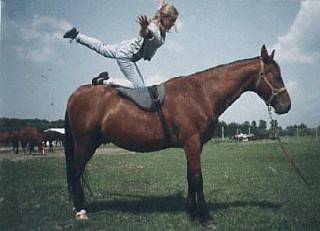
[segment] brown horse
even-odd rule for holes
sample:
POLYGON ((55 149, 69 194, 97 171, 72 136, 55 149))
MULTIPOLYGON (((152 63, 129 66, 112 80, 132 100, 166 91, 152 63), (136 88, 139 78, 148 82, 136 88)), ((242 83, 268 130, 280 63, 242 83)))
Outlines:
POLYGON ((10 143, 12 144, 13 152, 16 152, 14 153, 18 154, 19 142, 19 132, 17 131, 3 131, 1 132, 0 133, 0 142, 6 143, 10 143))
POLYGON ((174 78, 165 82, 166 93, 162 110, 170 132, 169 142, 165 135, 157 113, 142 110, 129 100, 118 96, 117 90, 109 86, 98 85, 94 86, 90 85, 82 86, 71 95, 68 101, 65 120, 66 135, 65 140, 65 152, 67 168, 67 179, 69 192, 77 212, 78 219, 86 219, 85 208, 85 199, 82 180, 86 165, 101 143, 112 142, 120 147, 133 151, 145 152, 163 149, 171 147, 179 147, 184 149, 187 162, 187 176, 188 186, 187 209, 192 218, 198 218, 201 224, 208 225, 212 224, 213 220, 208 211, 203 191, 203 181, 201 167, 201 153, 203 145, 210 139, 216 126, 218 117, 243 93, 247 91, 256 92, 267 104, 272 106, 277 114, 287 113, 290 109, 291 102, 282 80, 279 65, 273 60, 274 50, 270 57, 264 45, 262 46, 260 56, 223 65, 187 76, 174 78))
MULTIPOLYGON (((42 146, 42 140, 43 138, 36 128, 32 127, 26 127, 21 129, 20 130, 20 135, 19 140, 20 138, 22 149, 23 147, 23 152, 26 153, 26 151, 25 149, 28 143, 29 143, 30 147, 33 146, 35 144, 37 145, 39 153, 44 154, 44 150, 42 146)), ((31 155, 31 147, 29 150, 29 152, 31 155)))

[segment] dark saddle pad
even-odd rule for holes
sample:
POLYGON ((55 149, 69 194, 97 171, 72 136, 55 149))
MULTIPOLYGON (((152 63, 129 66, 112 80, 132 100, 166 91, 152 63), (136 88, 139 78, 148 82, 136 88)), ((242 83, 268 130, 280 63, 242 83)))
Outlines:
POLYGON ((160 84, 162 85, 155 85, 147 87, 140 88, 134 89, 121 86, 117 86, 113 87, 118 91, 119 96, 132 100, 136 105, 145 110, 152 111, 158 110, 157 106, 162 105, 165 94, 165 90, 164 83, 160 84))

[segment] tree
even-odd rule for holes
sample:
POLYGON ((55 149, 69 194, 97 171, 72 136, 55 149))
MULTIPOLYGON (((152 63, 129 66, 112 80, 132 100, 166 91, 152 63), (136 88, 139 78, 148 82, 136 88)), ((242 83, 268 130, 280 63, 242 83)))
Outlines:
POLYGON ((267 133, 267 122, 263 120, 259 120, 259 124, 257 134, 259 136, 265 136, 267 133))
POLYGON ((242 127, 241 131, 242 130, 243 133, 249 133, 249 127, 251 130, 250 123, 249 121, 245 121, 242 125, 241 129, 242 127))
POLYGON ((277 134, 278 124, 277 120, 274 120, 274 119, 270 121, 270 138, 274 139, 277 138, 277 134))
POLYGON ((11 131, 15 130, 16 131, 24 127, 34 127, 41 131, 51 127, 60 127, 60 128, 64 127, 64 121, 62 120, 52 121, 36 119, 25 119, 5 118, 0 118, 0 131, 11 131))
POLYGON ((298 127, 299 135, 304 136, 311 135, 312 133, 311 129, 310 129, 303 123, 301 123, 298 127))
POLYGON ((228 136, 232 136, 236 134, 237 132, 238 127, 239 129, 239 124, 233 122, 229 124, 228 129, 228 136))
POLYGON ((267 122, 263 120, 259 120, 259 127, 258 125, 259 130, 264 131, 266 131, 267 126, 267 122))
POLYGON ((256 121, 253 120, 251 123, 251 133, 256 134, 257 132, 257 125, 256 121))
POLYGON ((295 125, 291 125, 293 126, 288 126, 285 130, 285 134, 289 136, 295 136, 296 134, 297 126, 295 125))

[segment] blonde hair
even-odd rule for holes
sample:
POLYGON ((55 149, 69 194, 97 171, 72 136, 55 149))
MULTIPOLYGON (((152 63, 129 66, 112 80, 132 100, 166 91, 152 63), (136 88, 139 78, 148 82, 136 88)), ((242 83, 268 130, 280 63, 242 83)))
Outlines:
POLYGON ((177 18, 179 14, 178 10, 172 5, 170 4, 164 4, 159 8, 156 13, 152 19, 153 20, 157 22, 159 25, 161 22, 161 18, 166 18, 168 17, 177 19, 177 18))

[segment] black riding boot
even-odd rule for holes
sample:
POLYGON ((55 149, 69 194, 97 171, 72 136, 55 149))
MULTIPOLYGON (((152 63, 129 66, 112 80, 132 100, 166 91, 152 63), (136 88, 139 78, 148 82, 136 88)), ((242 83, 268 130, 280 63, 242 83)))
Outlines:
POLYGON ((79 32, 75 27, 66 32, 63 36, 63 38, 67 38, 74 39, 76 38, 79 32))
POLYGON ((104 80, 108 80, 109 78, 108 72, 106 70, 105 72, 101 72, 98 76, 93 78, 92 81, 92 85, 102 85, 104 80))

